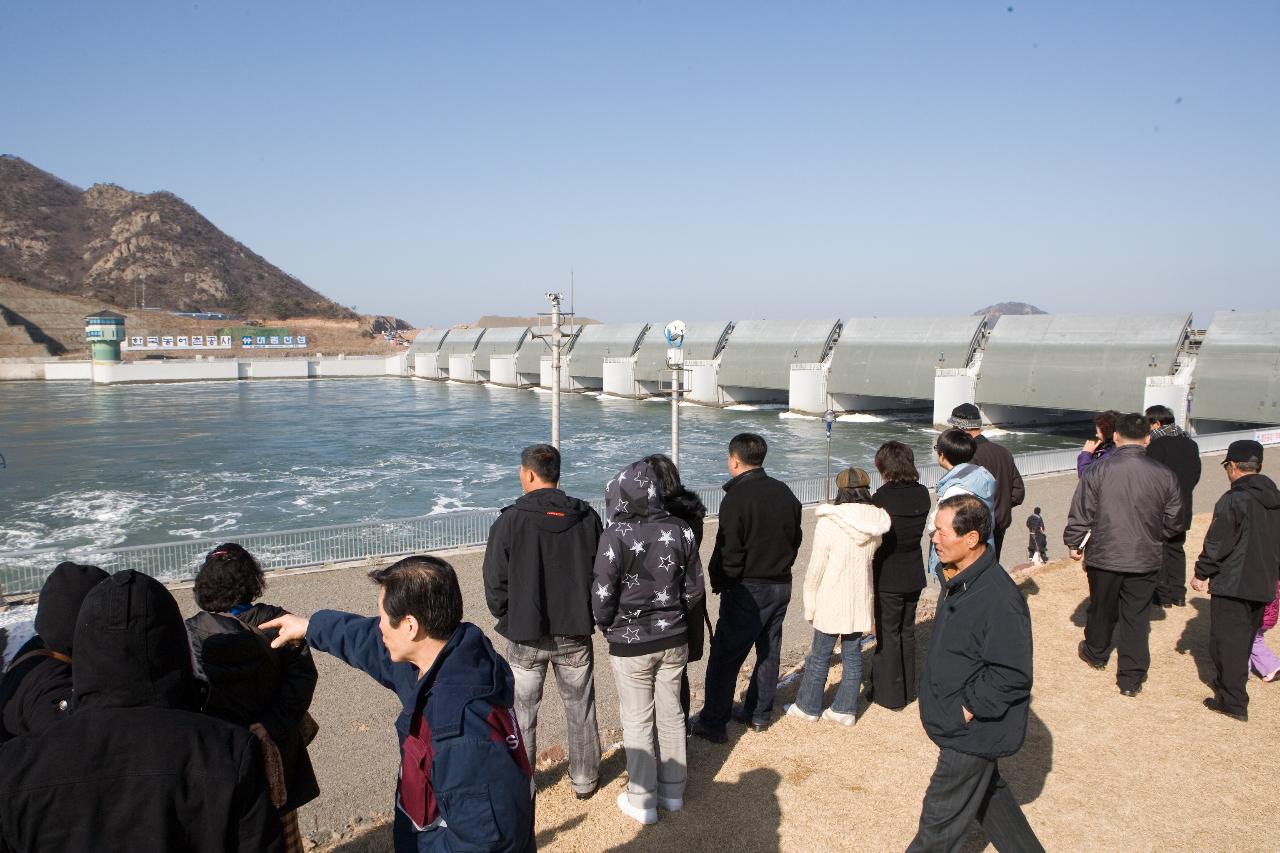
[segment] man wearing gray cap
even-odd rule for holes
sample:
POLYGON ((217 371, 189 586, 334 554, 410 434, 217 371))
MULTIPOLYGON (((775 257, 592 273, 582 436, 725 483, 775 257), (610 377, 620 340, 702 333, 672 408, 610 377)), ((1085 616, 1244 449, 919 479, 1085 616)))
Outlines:
POLYGON ((1025 486, 1012 454, 1008 449, 983 437, 981 412, 975 404, 965 403, 954 408, 948 421, 951 426, 968 432, 976 440, 977 448, 971 462, 986 469, 996 480, 996 491, 994 529, 994 551, 999 562, 1005 534, 1011 523, 1011 510, 1023 502, 1025 495, 1025 486))
POLYGON ((1262 474, 1263 445, 1253 440, 1241 440, 1230 443, 1223 466, 1231 486, 1215 505, 1212 521, 1194 570, 1193 590, 1211 593, 1209 650, 1215 671, 1213 697, 1204 700, 1205 708, 1240 721, 1247 721, 1249 699, 1246 691, 1250 650, 1262 620, 1264 608, 1275 597, 1280 569, 1280 490, 1270 478, 1262 474))

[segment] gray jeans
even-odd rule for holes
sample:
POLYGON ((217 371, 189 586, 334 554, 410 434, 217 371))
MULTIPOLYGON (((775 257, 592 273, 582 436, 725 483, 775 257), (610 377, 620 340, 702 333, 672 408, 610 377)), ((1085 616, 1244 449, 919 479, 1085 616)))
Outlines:
POLYGON ((514 676, 515 710, 531 765, 536 766, 537 747, 536 742, 538 710, 542 697, 548 663, 552 666, 566 716, 570 783, 576 793, 590 793, 598 784, 601 751, 597 724, 593 673, 593 650, 590 636, 552 636, 530 643, 508 641, 507 659, 514 676))
POLYGON ((657 798, 682 799, 686 780, 686 740, 685 717, 680 700, 681 677, 687 663, 688 649, 683 645, 672 649, 639 656, 610 656, 617 686, 619 715, 622 724, 628 776, 627 792, 633 806, 646 809, 657 808, 657 798))

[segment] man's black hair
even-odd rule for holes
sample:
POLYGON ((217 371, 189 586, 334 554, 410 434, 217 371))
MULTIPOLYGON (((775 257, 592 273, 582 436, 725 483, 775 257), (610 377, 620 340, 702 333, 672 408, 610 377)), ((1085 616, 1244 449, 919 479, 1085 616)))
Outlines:
POLYGON ((970 532, 978 532, 980 542, 986 542, 991 535, 992 525, 991 513, 984 502, 972 494, 958 494, 947 498, 939 503, 938 509, 952 509, 955 513, 952 523, 952 529, 959 538, 970 532))
POLYGON ((976 453, 977 445, 976 439, 964 430, 952 428, 942 432, 935 444, 935 450, 941 454, 953 466, 970 462, 976 453))
POLYGON ((914 463, 914 455, 912 450, 902 442, 896 441, 890 441, 885 443, 878 449, 874 458, 874 463, 885 482, 901 483, 918 482, 919 475, 914 463))
POLYGON ((1132 441, 1140 441, 1150 434, 1150 427, 1146 417, 1137 413, 1126 413, 1120 415, 1116 420, 1116 433, 1127 440, 1132 441))
POLYGON ((1148 422, 1162 427, 1170 425, 1175 422, 1175 417, 1173 412, 1168 407, 1161 405, 1154 405, 1149 407, 1145 411, 1145 416, 1148 422))
POLYGON ((1041 514, 1041 508, 1037 506, 1038 507, 1034 507, 1034 514, 1039 515, 1041 514))
POLYGON ((728 450, 729 454, 739 460, 742 464, 753 467, 763 466, 767 452, 767 443, 762 436, 752 433, 741 433, 734 436, 730 442, 728 450))
POLYGON ((454 569, 449 563, 436 557, 423 555, 407 557, 385 568, 369 572, 369 577, 383 589, 383 607, 394 628, 407 616, 414 616, 428 637, 437 640, 448 640, 462 621, 462 597, 454 569))
POLYGON ((250 604, 262 595, 265 588, 264 575, 257 561, 246 549, 235 543, 225 543, 218 546, 206 556, 205 560, 195 579, 193 593, 198 606, 208 612, 223 613, 240 604, 250 604))
POLYGON ((558 449, 548 444, 537 444, 526 447, 521 453, 521 466, 533 472, 540 481, 555 484, 559 482, 561 466, 561 457, 558 449))

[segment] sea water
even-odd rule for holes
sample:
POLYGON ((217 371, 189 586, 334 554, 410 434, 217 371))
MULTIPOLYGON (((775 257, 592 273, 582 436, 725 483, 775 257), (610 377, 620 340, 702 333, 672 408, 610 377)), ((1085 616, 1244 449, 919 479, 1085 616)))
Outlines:
MULTIPOLYGON (((551 394, 532 391, 389 377, 385 378, 219 382, 115 386, 44 382, 0 382, 0 451, 7 463, 0 471, 0 552, 50 547, 134 545, 355 522, 503 506, 519 495, 517 468, 522 447, 550 439, 551 394)), ((670 405, 595 395, 563 394, 561 415, 562 485, 569 493, 595 500, 615 471, 646 454, 670 451, 670 405)), ((769 442, 766 470, 781 478, 821 475, 826 469, 825 427, 818 419, 790 415, 778 406, 735 406, 725 410, 688 405, 681 407, 681 473, 687 486, 713 486, 726 480, 726 443, 737 432, 757 432, 769 442)), ((875 449, 894 438, 914 448, 918 462, 931 462, 935 436, 928 414, 847 414, 832 428, 832 471, 851 464, 871 469, 875 449)), ((1031 430, 994 435, 1015 453, 1075 446, 1076 437, 1031 430)))

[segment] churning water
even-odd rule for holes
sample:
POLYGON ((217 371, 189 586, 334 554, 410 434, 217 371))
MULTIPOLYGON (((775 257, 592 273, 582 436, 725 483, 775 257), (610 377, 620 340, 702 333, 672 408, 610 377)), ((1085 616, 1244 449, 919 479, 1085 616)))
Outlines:
MULTIPOLYGON (((8 463, 0 472, 0 552, 48 547, 135 545, 502 506, 519 494, 516 472, 520 448, 550 437, 550 393, 397 378, 220 382, 102 387, 79 383, 0 382, 0 452, 8 463)), ((600 498, 606 480, 628 463, 651 452, 669 452, 670 404, 568 394, 562 396, 563 488, 585 498, 600 498)), ((681 409, 682 476, 689 486, 715 485, 725 480, 726 443, 737 431, 759 432, 770 444, 766 468, 779 478, 821 475, 825 469, 826 440, 823 425, 816 419, 789 416, 777 408, 734 407, 728 411, 687 405, 681 409)), ((935 435, 926 416, 849 415, 834 426, 832 469, 851 464, 870 468, 875 448, 888 439, 904 440, 927 463, 935 435)), ((1075 446, 1077 438, 1046 432, 996 433, 1015 453, 1075 446)))

